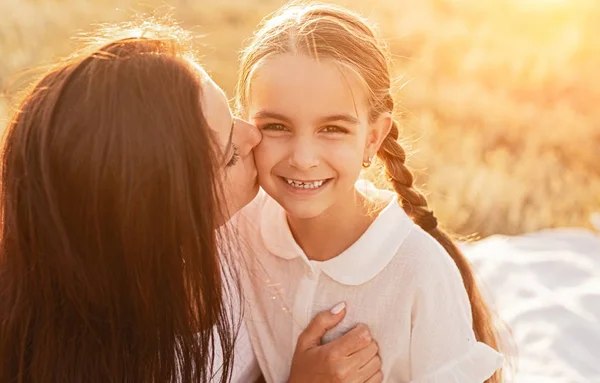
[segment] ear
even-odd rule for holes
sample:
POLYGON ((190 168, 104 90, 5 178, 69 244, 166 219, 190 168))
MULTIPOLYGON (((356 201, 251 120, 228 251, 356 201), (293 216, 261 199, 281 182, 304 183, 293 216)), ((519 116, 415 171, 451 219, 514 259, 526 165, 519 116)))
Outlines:
POLYGON ((364 155, 366 160, 373 158, 379 149, 383 141, 389 133, 392 126, 393 120, 391 113, 385 112, 380 114, 376 121, 370 124, 366 142, 365 147, 364 155))

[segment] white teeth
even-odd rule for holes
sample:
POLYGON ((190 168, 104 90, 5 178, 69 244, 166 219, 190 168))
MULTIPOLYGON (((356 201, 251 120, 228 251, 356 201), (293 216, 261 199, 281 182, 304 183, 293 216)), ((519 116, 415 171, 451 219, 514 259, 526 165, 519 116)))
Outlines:
POLYGON ((309 182, 305 182, 288 179, 286 178, 287 183, 292 186, 298 188, 309 189, 313 189, 318 188, 324 184, 326 180, 313 181, 309 182))

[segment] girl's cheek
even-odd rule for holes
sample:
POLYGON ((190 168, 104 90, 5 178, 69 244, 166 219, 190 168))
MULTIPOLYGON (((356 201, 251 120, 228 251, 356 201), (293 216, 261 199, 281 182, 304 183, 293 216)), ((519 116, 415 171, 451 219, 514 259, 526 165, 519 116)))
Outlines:
POLYGON ((330 141, 330 142, 322 144, 321 151, 323 154, 323 156, 331 159, 338 163, 343 163, 350 164, 354 162, 355 158, 362 156, 362 149, 353 142, 343 141, 330 141))
POLYGON ((254 148, 255 156, 266 157, 275 157, 284 155, 287 149, 287 145, 283 141, 267 137, 263 137, 263 140, 254 148))
POLYGON ((263 160, 268 153, 269 152, 268 145, 263 138, 263 141, 254 148, 254 153, 255 161, 258 162, 263 160))
POLYGON ((273 166, 278 162, 277 159, 281 157, 281 147, 274 144, 271 140, 267 139, 263 139, 259 145, 255 147, 254 152, 254 156, 257 169, 260 172, 265 170, 265 168, 269 168, 273 166))

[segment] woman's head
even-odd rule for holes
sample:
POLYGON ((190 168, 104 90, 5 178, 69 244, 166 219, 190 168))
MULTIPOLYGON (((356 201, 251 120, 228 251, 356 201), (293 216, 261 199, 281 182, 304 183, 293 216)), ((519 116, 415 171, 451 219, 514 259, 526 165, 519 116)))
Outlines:
POLYGON ((220 169, 220 178, 223 183, 224 194, 222 199, 224 203, 220 223, 227 220, 255 197, 258 191, 257 173, 254 162, 253 149, 261 141, 261 135, 255 127, 238 118, 234 118, 231 114, 226 96, 219 86, 211 79, 201 67, 195 65, 194 69, 201 75, 202 105, 207 123, 211 130, 216 133, 218 145, 222 153, 222 158, 220 169))
POLYGON ((216 227, 257 193, 251 150, 260 139, 252 127, 241 129, 234 122, 222 93, 195 61, 181 29, 145 23, 139 30, 118 26, 90 50, 74 56, 45 75, 32 89, 8 126, 2 158, 0 277, 0 355, 0 381, 170 381, 177 373, 186 381, 206 381, 210 374, 211 327, 215 324, 225 352, 225 377, 229 374, 234 328, 222 303, 227 284, 221 278, 222 261, 217 255, 216 227), (229 198, 220 197, 234 178, 246 186, 245 194, 228 193, 229 198))
MULTIPOLYGON (((446 233, 440 229, 426 199, 413 185, 413 175, 405 165, 406 155, 398 141, 399 129, 392 117, 394 104, 391 94, 391 80, 388 55, 385 45, 365 19, 343 8, 316 3, 294 3, 283 8, 265 20, 244 52, 237 87, 237 105, 242 114, 254 121, 263 131, 264 139, 255 152, 260 183, 290 214, 301 218, 316 217, 335 204, 349 203, 343 196, 352 190, 363 161, 367 167, 375 154, 384 163, 387 176, 407 214, 446 249, 459 268, 472 305, 474 329, 479 340, 498 349, 495 331, 488 308, 481 297, 468 262, 446 233), (328 181, 304 185, 293 180, 308 181, 328 181)), ((499 382, 502 376, 498 372, 489 382, 499 382)))
POLYGON ((390 94, 390 77, 385 52, 381 43, 368 26, 359 16, 339 8, 322 5, 288 6, 266 21, 244 53, 237 92, 238 108, 262 130, 264 139, 255 152, 261 186, 284 206, 291 215, 307 218, 319 215, 334 205, 349 202, 341 196, 352 196, 363 163, 368 163, 376 153, 391 127, 393 103, 390 94), (301 184, 296 181, 311 181, 301 184))

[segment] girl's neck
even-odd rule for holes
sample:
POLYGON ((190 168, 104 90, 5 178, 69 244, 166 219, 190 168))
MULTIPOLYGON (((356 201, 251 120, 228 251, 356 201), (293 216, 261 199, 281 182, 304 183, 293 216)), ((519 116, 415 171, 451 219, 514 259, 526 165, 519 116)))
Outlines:
POLYGON ((381 204, 375 205, 355 190, 353 194, 348 200, 340 200, 319 216, 307 219, 300 219, 287 216, 289 226, 294 238, 309 259, 317 261, 326 261, 339 255, 361 237, 375 219, 382 208, 381 204))

